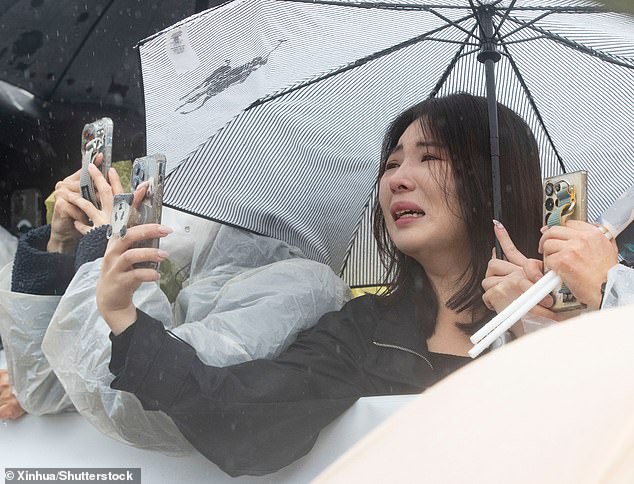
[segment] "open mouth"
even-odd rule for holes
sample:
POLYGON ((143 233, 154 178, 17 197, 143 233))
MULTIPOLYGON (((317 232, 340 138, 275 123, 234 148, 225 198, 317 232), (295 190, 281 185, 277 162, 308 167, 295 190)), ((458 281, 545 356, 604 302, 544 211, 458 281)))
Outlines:
POLYGON ((396 221, 403 218, 419 218, 424 216, 425 212, 421 210, 402 210, 394 212, 393 216, 395 221, 396 221))

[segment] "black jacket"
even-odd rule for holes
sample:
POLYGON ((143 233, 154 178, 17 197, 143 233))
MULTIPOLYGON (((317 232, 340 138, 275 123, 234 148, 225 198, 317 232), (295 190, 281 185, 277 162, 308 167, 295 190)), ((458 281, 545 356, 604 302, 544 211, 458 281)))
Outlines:
POLYGON ((350 301, 342 310, 324 315, 314 327, 300 334, 296 342, 274 360, 257 360, 223 368, 205 366, 198 358, 193 348, 164 329, 163 324, 138 311, 138 321, 113 340, 113 349, 110 369, 116 377, 110 386, 136 394, 146 409, 164 411, 172 418, 186 438, 203 454, 230 475, 253 474, 257 475, 273 472, 306 454, 314 444, 319 431, 362 396, 419 393, 439 379, 431 364, 423 333, 414 318, 411 304, 390 308, 377 296, 365 296, 350 301))
POLYGON ((104 225, 94 228, 80 239, 77 249, 74 254, 64 254, 47 252, 47 244, 50 236, 51 226, 47 225, 32 230, 23 235, 19 240, 13 264, 11 290, 14 292, 43 295, 63 295, 75 273, 81 265, 103 256, 107 243, 106 235, 108 226, 104 225))

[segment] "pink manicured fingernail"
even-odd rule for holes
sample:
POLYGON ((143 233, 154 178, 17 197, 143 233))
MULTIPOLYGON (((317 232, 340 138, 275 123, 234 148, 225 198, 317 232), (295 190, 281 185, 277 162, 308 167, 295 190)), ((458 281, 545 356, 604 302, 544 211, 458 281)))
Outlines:
POLYGON ((546 232, 549 228, 549 226, 544 226, 542 227, 541 227, 540 231, 542 234, 546 232))
POLYGON ((171 227, 163 226, 161 225, 158 230, 161 235, 167 235, 173 232, 173 229, 169 228, 171 227))
POLYGON ((169 253, 167 251, 159 249, 157 252, 157 254, 160 258, 165 259, 169 256, 169 253))
POLYGON ((494 219, 492 221, 495 227, 499 228, 500 229, 504 229, 504 227, 502 223, 494 219))

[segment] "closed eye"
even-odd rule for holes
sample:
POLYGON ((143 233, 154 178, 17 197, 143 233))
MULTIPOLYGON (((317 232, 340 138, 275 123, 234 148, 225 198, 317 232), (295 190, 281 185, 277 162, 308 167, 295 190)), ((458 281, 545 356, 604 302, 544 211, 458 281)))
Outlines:
POLYGON ((385 171, 398 168, 399 166, 398 162, 392 161, 387 161, 385 165, 385 171))

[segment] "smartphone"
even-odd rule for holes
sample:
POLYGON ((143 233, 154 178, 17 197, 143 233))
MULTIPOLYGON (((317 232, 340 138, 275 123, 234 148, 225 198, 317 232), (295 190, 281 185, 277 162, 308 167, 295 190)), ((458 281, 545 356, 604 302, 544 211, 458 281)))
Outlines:
MULTIPOLYGON (((543 185, 543 217, 544 225, 553 226, 562 225, 568 220, 578 220, 587 222, 587 171, 583 170, 575 172, 546 178, 543 185)), ((586 306, 577 300, 564 283, 551 293, 554 301, 551 311, 558 312, 580 309, 586 306)), ((549 266, 545 258, 544 263, 545 270, 549 266)))
POLYGON ((19 190, 14 191, 11 195, 11 218, 10 222, 11 232, 18 236, 34 228, 42 225, 43 221, 42 196, 39 190, 32 188, 31 189, 19 190))
MULTIPOLYGON (((113 208, 110 227, 108 231, 108 239, 115 233, 120 237, 125 237, 128 228, 137 225, 161 222, 162 204, 166 162, 166 158, 162 153, 135 159, 133 163, 131 175, 131 188, 134 192, 138 186, 145 181, 150 181, 144 198, 137 207, 133 207, 133 193, 115 195, 113 201, 113 208)), ((136 248, 159 248, 159 239, 151 239, 132 245, 136 248)), ((158 263, 152 262, 135 263, 134 268, 149 268, 158 269, 158 263)))
POLYGON ((95 161, 98 154, 103 154, 103 158, 100 169, 107 181, 108 173, 112 163, 112 149, 113 121, 109 118, 105 117, 85 125, 82 132, 81 148, 82 160, 82 170, 80 176, 80 185, 82 197, 88 200, 100 209, 100 204, 96 196, 94 184, 88 170, 88 166, 95 161))

